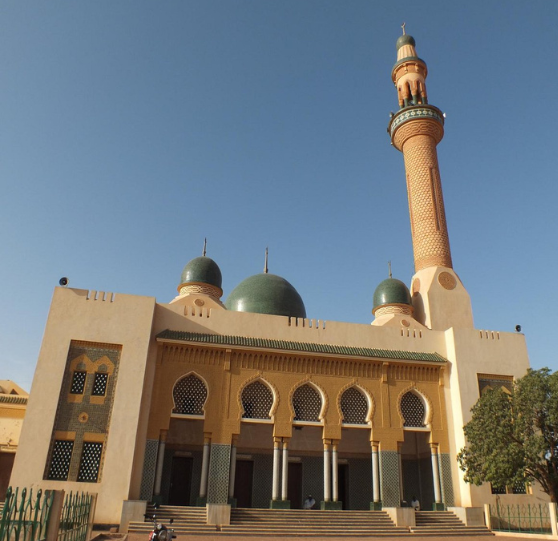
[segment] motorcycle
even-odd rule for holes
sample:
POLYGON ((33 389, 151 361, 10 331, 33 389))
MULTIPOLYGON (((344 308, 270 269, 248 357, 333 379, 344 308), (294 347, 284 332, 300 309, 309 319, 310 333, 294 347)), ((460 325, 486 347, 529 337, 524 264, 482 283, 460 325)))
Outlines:
MULTIPOLYGON (((163 523, 157 522, 156 515, 153 515, 152 519, 153 521, 153 530, 150 532, 149 541, 171 541, 177 537, 172 528, 167 528, 163 523)), ((170 519, 170 525, 174 524, 173 523, 173 518, 170 519)))

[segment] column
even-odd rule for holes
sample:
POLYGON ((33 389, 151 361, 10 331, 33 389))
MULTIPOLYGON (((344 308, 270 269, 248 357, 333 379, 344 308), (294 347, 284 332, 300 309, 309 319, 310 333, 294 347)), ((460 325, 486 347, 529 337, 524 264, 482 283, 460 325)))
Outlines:
POLYGON ((331 480, 330 475, 331 471, 330 466, 330 447, 329 440, 324 440, 324 501, 328 503, 331 499, 331 480))
POLYGON ((273 471, 272 494, 272 500, 274 501, 279 499, 279 480, 280 458, 280 448, 281 438, 274 438, 273 461, 273 471))
POLYGON ((283 440, 282 469, 282 500, 284 501, 288 500, 288 441, 285 437, 283 440))
POLYGON ((164 460, 166 441, 168 430, 161 430, 160 432, 159 445, 157 457, 156 472, 154 493, 155 497, 159 497, 161 490, 162 476, 164 460))
MULTIPOLYGON (((403 442, 398 442, 398 449, 397 453, 398 457, 398 463, 399 471, 398 473, 399 479, 400 501, 404 500, 405 495, 404 494, 403 481, 403 477, 402 454, 402 450, 403 442)), ((397 504, 401 506, 401 503, 397 504)))
POLYGON ((209 468, 209 460, 210 442, 210 438, 206 437, 204 439, 204 443, 202 459, 202 465, 200 487, 200 492, 199 496, 201 500, 202 499, 207 497, 207 487, 209 468))
POLYGON ((380 488, 379 477, 378 446, 378 442, 372 442, 372 472, 373 494, 373 503, 380 503, 380 488))
POLYGON ((331 452, 332 460, 332 500, 337 503, 338 499, 338 456, 337 443, 332 442, 332 448, 331 452))
POLYGON ((433 480, 434 488, 435 504, 442 504, 441 498, 440 481, 438 461, 438 446, 435 444, 431 444, 431 456, 432 464, 433 480))
POLYGON ((229 499, 234 498, 235 478, 236 470, 236 457, 237 451, 236 442, 233 441, 233 445, 231 451, 231 463, 230 467, 229 486, 229 499))

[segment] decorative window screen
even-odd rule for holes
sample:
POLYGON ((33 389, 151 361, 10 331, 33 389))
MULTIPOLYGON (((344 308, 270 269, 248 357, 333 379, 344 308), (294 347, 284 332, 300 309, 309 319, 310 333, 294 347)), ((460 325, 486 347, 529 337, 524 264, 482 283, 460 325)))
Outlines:
POLYGON ((67 480, 74 445, 74 441, 59 440, 54 441, 50 466, 48 474, 48 480, 67 480))
POLYGON ((355 387, 351 387, 343 393, 341 400, 341 409, 343 416, 343 423, 348 424, 366 424, 366 417, 368 413, 368 403, 364 395, 355 387))
POLYGON ((86 378, 87 373, 84 371, 74 371, 73 373, 70 391, 71 394, 82 394, 84 393, 86 378))
POLYGON ((204 415, 203 407, 207 398, 207 389, 203 381, 194 375, 190 375, 183 378, 177 382, 173 390, 173 395, 175 406, 173 413, 193 415, 204 415))
POLYGON ((424 403, 414 392, 408 392, 401 398, 401 410, 404 420, 404 427, 425 427, 425 414, 426 412, 424 403))
POLYGON ((246 386, 242 393, 242 404, 244 411, 242 417, 246 419, 270 419, 270 413, 273 403, 273 395, 270 389, 265 384, 260 381, 256 381, 246 386))
POLYGON ((307 384, 300 387, 294 392, 292 402, 295 415, 294 420, 297 421, 302 421, 319 422, 319 416, 322 406, 321 395, 311 386, 307 384))
POLYGON ((96 372, 93 385, 92 396, 104 396, 106 393, 108 378, 109 377, 108 373, 100 372, 96 372))
POLYGON ((501 487, 491 484, 491 493, 494 494, 506 494, 506 489, 505 487, 501 487))
POLYGON ((524 482, 517 482, 511 487, 512 489, 512 493, 515 494, 526 494, 526 487, 524 482))
POLYGON ((97 482, 100 467, 103 444, 94 442, 84 442, 83 447, 77 481, 80 482, 97 482))

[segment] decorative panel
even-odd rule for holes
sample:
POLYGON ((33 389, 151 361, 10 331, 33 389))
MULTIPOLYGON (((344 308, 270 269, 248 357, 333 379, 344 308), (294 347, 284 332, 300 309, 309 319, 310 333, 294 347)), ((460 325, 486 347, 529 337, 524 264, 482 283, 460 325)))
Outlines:
POLYGON ((209 467, 208 492, 207 503, 226 504, 228 501, 228 490, 230 467, 231 449, 231 445, 223 444, 211 444, 211 451, 209 467))
POLYGON ((191 374, 177 381, 173 390, 173 397, 175 406, 172 413, 194 415, 204 415, 203 409, 208 393, 204 382, 197 376, 191 374))
POLYGON ((321 395, 310 385, 306 384, 296 389, 293 394, 292 403, 295 414, 294 421, 302 421, 319 422, 319 416, 322 406, 321 395))
POLYGON ((425 414, 426 412, 424 403, 419 396, 412 392, 407 392, 401 399, 401 411, 404 418, 404 427, 425 427, 425 414))
POLYGON ((271 419, 270 412, 273 405, 273 395, 269 387, 260 381, 256 381, 246 386, 242 393, 242 405, 244 412, 242 417, 248 419, 271 419))
POLYGON ((401 498, 400 493, 400 485, 399 478, 400 474, 399 467, 399 455, 397 451, 379 451, 381 485, 381 496, 383 507, 399 507, 401 498))
POLYGON ((449 454, 445 453, 441 453, 439 456, 439 460, 441 476, 441 482, 443 497, 443 501, 449 508, 455 505, 451 467, 451 459, 449 454))
POLYGON ((366 417, 368 413, 368 403, 364 395, 355 387, 351 387, 343 393, 341 400, 341 408, 343 415, 343 422, 347 424, 366 424, 366 417))
POLYGON ((157 456, 159 443, 158 440, 147 440, 144 457, 143 471, 140 492, 140 500, 151 501, 153 495, 157 456))

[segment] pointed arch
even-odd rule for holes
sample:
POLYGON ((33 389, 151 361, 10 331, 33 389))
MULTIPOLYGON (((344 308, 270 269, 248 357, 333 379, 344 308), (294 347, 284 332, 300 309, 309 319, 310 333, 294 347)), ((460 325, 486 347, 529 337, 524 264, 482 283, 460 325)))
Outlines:
POLYGON ((432 419, 433 411, 432 404, 427 394, 420 390, 415 385, 411 385, 400 393, 398 397, 397 404, 398 413, 400 417, 403 428, 430 428, 432 419))
POLYGON ((195 372, 191 371, 177 379, 173 387, 172 396, 173 394, 173 406, 172 413, 183 415, 194 415, 202 418, 205 414, 205 406, 209 395, 207 383, 204 378, 195 372))
POLYGON ((237 396, 237 401, 239 408, 239 419, 250 419, 269 420, 273 421, 279 402, 279 392, 275 386, 264 378, 260 373, 246 380, 240 387, 237 396), (251 386, 257 387, 258 383, 265 388, 255 388, 249 397, 245 396, 245 392, 251 386), (267 416, 263 417, 259 416, 265 410, 267 410, 267 416), (269 401, 269 395, 266 394, 266 389, 272 397, 269 401), (246 406, 251 403, 251 412, 246 406))
POLYGON ((313 382, 309 376, 293 386, 289 394, 289 403, 291 411, 291 422, 322 422, 325 416, 327 410, 328 402, 327 396, 323 389, 313 382))
POLYGON ((375 403, 372 395, 370 391, 358 383, 356 379, 355 379, 341 388, 337 398, 337 407, 340 419, 342 424, 353 424, 370 425, 375 411, 375 403), (357 403, 352 400, 353 404, 351 409, 354 410, 353 414, 358 414, 351 420, 347 420, 349 413, 346 407, 350 405, 346 402, 349 397, 344 394, 354 388, 364 399, 366 404, 364 413, 362 411, 363 407, 362 403, 358 406, 359 397, 355 396, 357 403), (361 421, 354 422, 352 421, 359 419, 361 421))

